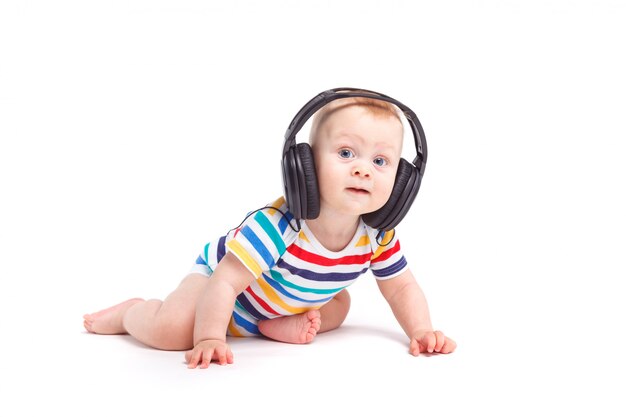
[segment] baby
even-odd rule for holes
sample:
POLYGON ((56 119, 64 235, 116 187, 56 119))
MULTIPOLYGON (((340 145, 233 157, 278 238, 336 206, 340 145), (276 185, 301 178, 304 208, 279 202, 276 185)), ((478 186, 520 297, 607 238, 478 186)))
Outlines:
MULTIPOLYGON (((395 212, 401 204, 390 200, 410 163, 402 159, 403 126, 394 99, 365 90, 337 89, 323 93, 303 108, 289 128, 293 137, 310 115, 304 109, 315 110, 316 99, 325 105, 314 115, 309 144, 300 144, 284 151, 294 153, 293 160, 284 159, 285 195, 268 206, 250 213, 240 226, 206 245, 189 273, 175 290, 163 301, 133 298, 104 310, 84 316, 84 325, 88 332, 100 334, 129 334, 146 345, 163 350, 187 350, 185 357, 189 368, 207 368, 213 360, 223 365, 233 363, 233 356, 225 337, 261 335, 279 341, 291 343, 310 343, 317 334, 340 327, 348 312, 351 298, 345 288, 368 270, 372 270, 380 290, 409 339, 409 352, 416 356, 423 352, 451 353, 457 344, 441 332, 433 329, 425 296, 409 269, 396 234, 392 228, 371 225, 373 215, 395 212), (293 197, 294 191, 305 195, 293 197)), ((419 184, 414 184, 413 199, 419 184)))

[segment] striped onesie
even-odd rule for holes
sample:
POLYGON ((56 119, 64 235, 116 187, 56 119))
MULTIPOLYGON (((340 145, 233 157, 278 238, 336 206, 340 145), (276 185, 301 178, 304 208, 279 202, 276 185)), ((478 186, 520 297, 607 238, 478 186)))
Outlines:
POLYGON ((236 299, 235 307, 228 328, 228 336, 251 336, 260 334, 257 325, 259 320, 303 313, 312 309, 318 309, 333 298, 336 294, 356 281, 359 276, 370 269, 376 278, 382 280, 395 277, 407 269, 407 263, 403 255, 395 232, 387 232, 379 239, 380 245, 376 242, 377 231, 361 221, 351 242, 339 252, 332 252, 321 245, 302 219, 301 230, 297 233, 289 225, 293 217, 286 207, 285 201, 282 197, 269 206, 280 209, 286 216, 273 208, 264 209, 247 218, 241 226, 216 240, 206 244, 190 272, 200 273, 209 276, 227 251, 235 255, 256 278, 236 299))

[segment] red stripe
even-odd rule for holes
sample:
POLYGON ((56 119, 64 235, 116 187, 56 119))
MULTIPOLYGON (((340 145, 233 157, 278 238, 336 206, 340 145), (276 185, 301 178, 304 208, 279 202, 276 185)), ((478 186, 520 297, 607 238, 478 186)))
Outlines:
POLYGON ((245 290, 250 294, 251 294, 254 299, 267 311, 271 313, 276 315, 280 315, 280 314, 271 308, 268 304, 252 291, 250 287, 249 287, 245 290))
POLYGON ((375 263, 384 261, 390 258, 391 256, 400 251, 400 244, 399 240, 397 240, 395 245, 391 248, 386 250, 382 253, 375 259, 371 261, 372 264, 375 263))
POLYGON ((287 251, 294 256, 309 263, 325 266, 348 265, 365 263, 369 261, 372 255, 369 253, 361 255, 353 255, 341 257, 336 259, 328 258, 309 252, 294 244, 288 247, 287 251))

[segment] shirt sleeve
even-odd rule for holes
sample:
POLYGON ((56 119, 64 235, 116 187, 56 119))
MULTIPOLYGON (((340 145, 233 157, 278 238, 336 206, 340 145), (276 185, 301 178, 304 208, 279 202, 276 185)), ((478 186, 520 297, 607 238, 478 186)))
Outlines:
POLYGON ((285 252, 288 245, 295 239, 296 235, 289 225, 293 217, 286 209, 283 197, 269 207, 258 211, 248 217, 241 226, 229 234, 226 241, 226 250, 236 256, 255 277, 259 277, 262 273, 272 268, 285 252))
POLYGON ((375 236, 371 237, 372 247, 372 256, 370 264, 370 268, 374 276, 379 280, 384 280, 393 278, 399 275, 409 268, 401 249, 400 242, 394 230, 385 232, 379 238, 377 243, 375 236))
POLYGON ((217 240, 207 243, 197 258, 190 272, 200 273, 204 275, 210 276, 226 252, 225 246, 226 236, 222 236, 217 240))

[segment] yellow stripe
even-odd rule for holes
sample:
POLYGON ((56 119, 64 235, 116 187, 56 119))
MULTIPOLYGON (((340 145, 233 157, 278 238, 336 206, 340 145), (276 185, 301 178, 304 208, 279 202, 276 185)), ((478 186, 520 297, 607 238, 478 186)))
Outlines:
POLYGON ((374 254, 371 259, 373 260, 377 258, 385 249, 388 244, 393 238, 395 234, 393 231, 390 231, 386 232, 382 242, 380 246, 379 246, 374 254))
POLYGON ((230 334, 231 335, 235 337, 243 337, 242 333, 239 332, 235 325, 234 319, 232 316, 228 326, 228 330, 230 334))
POLYGON ((370 240, 368 235, 367 234, 363 236, 362 236, 356 244, 355 246, 357 247, 370 245, 370 240))
POLYGON ((302 230, 301 230, 299 234, 299 238, 302 240, 306 241, 306 242, 310 243, 309 239, 306 236, 302 230))
POLYGON ((256 277, 260 276, 263 270, 259 265, 254 258, 252 258, 241 244, 237 241, 233 239, 227 243, 228 248, 232 251, 256 277))
MULTIPOLYGON (((280 197, 280 198, 273 202, 271 205, 273 207, 279 208, 280 207, 285 203, 285 201, 284 197, 280 197)), ((268 212, 271 216, 272 215, 276 213, 276 210, 273 209, 269 209, 268 212)))
POLYGON ((259 277, 256 281, 270 301, 279 306, 285 310, 293 314, 299 314, 307 311, 316 307, 293 307, 287 304, 279 297, 271 286, 267 283, 263 277, 259 277))

